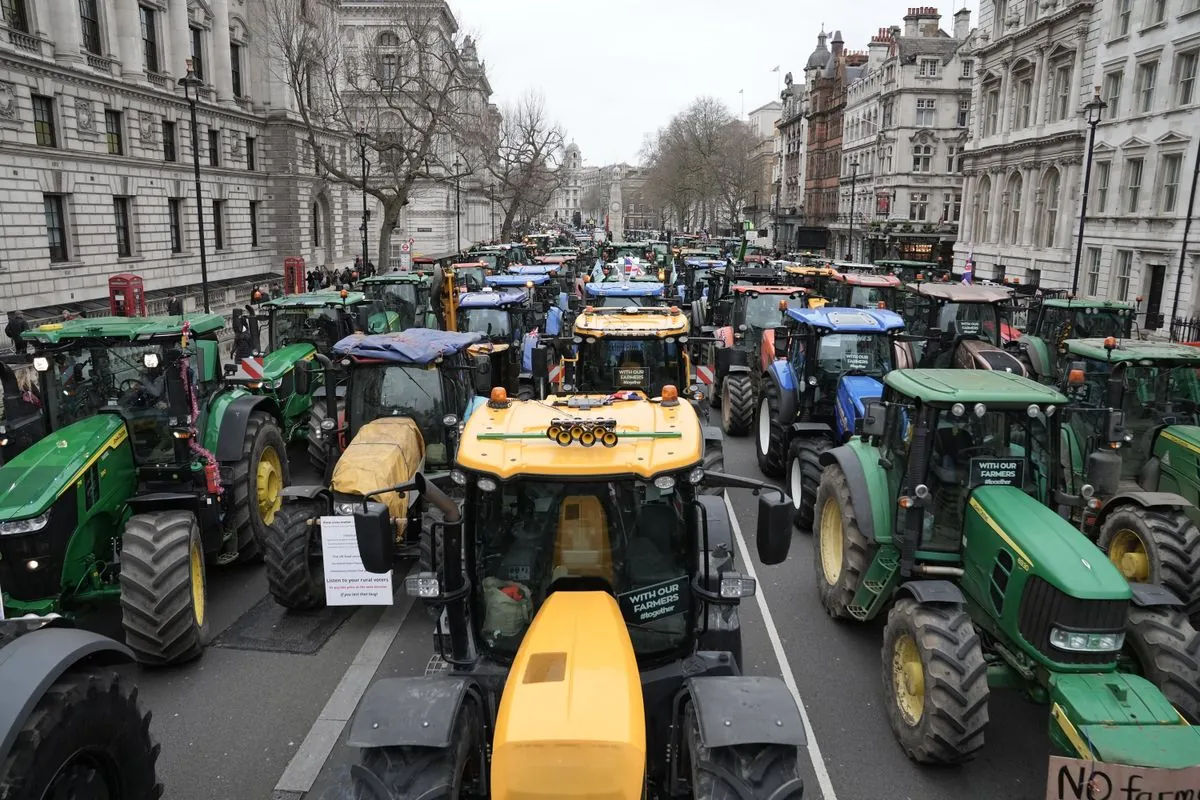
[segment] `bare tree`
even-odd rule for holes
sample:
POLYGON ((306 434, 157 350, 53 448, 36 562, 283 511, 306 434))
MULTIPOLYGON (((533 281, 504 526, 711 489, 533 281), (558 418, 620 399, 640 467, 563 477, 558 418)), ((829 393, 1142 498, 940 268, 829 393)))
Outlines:
POLYGON ((345 158, 344 148, 322 147, 330 136, 365 146, 369 172, 364 189, 383 207, 378 253, 389 254, 391 233, 420 180, 453 181, 453 164, 457 161, 462 174, 482 165, 487 134, 496 124, 487 107, 480 66, 474 60, 470 40, 458 33, 441 3, 396 3, 381 7, 382 19, 366 37, 348 40, 341 29, 334 0, 264 0, 269 43, 278 56, 280 76, 290 88, 317 172, 361 190, 364 185, 357 158, 345 158))
POLYGON ((741 212, 753 191, 758 188, 762 172, 761 165, 754 155, 759 142, 750 126, 741 120, 728 123, 721 133, 713 166, 714 186, 719 193, 722 208, 732 228, 739 229, 741 222, 741 212))
POLYGON ((548 118, 543 97, 530 92, 516 103, 504 109, 493 147, 489 148, 491 173, 496 189, 496 202, 500 205, 503 216, 501 236, 505 239, 511 236, 514 223, 527 224, 542 213, 563 180, 561 165, 565 137, 562 127, 548 118))

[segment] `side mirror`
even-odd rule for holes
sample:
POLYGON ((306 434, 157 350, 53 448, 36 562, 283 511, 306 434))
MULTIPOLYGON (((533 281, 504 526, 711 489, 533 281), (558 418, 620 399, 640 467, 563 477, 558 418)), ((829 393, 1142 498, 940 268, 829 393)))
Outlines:
POLYGON ((885 415, 886 407, 882 400, 876 398, 864 400, 864 415, 861 421, 860 431, 862 436, 873 437, 883 436, 885 429, 885 415))
POLYGON ((787 558, 791 542, 794 511, 794 507, 790 498, 772 492, 759 495, 756 544, 759 557, 764 565, 773 565, 781 563, 787 558))
POLYGON ((383 574, 391 571, 394 561, 395 536, 392 527, 388 507, 382 503, 367 501, 365 511, 358 505, 354 514, 355 533, 359 552, 364 568, 370 573, 383 574))
POLYGON ((1109 412, 1106 422, 1106 442, 1112 442, 1124 441, 1125 433, 1125 415, 1123 411, 1114 410, 1109 412))
POLYGON ((473 377, 473 387, 475 395, 488 396, 492 387, 492 365, 490 357, 486 354, 478 354, 472 357, 473 377))
POLYGON ((532 349, 531 359, 532 371, 535 379, 544 377, 549 374, 549 360, 547 348, 540 346, 532 349))
MULTIPOLYGON (((1120 377, 1110 377, 1106 383, 1105 403, 1110 408, 1121 408, 1123 405, 1123 395, 1124 391, 1123 382, 1120 377)), ((1115 439, 1110 439, 1110 441, 1115 441, 1115 439)))

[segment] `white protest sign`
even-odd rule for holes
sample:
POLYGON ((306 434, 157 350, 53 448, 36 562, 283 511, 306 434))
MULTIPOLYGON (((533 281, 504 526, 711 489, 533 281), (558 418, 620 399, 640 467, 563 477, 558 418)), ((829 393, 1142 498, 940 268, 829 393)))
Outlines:
POLYGON ((1178 769, 1148 768, 1097 762, 1051 755, 1045 800, 1162 800, 1200 797, 1200 767, 1190 767, 1178 769))
POLYGON ((376 574, 366 571, 359 555, 353 516, 324 516, 320 518, 326 599, 328 606, 393 605, 392 573, 376 574))

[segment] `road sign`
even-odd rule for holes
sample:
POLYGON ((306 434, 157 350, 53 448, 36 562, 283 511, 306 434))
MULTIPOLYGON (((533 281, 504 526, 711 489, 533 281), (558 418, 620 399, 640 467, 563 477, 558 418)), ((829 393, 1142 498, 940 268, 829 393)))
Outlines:
POLYGON ((410 247, 414 244, 415 244, 415 238, 410 238, 408 239, 408 243, 410 247))
POLYGON ((407 272, 411 270, 412 262, 412 257, 410 253, 406 251, 402 251, 400 258, 400 271, 407 272))
POLYGON ((402 243, 401 250, 402 253, 409 253, 411 249, 411 242, 405 242, 407 243, 402 243))

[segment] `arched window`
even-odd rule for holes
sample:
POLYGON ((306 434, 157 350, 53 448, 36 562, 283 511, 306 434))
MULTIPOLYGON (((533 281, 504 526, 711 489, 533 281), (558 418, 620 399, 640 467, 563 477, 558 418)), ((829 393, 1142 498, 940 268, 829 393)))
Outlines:
POLYGON ((1022 196, 1023 182, 1019 173, 1013 173, 1010 177, 1007 185, 1008 205, 1008 214, 1005 222, 1006 230, 1003 239, 1006 243, 1020 244, 1021 232, 1021 214, 1023 197, 1022 196))
POLYGON ((975 239, 982 242, 990 241, 989 223, 990 219, 991 185, 990 177, 985 175, 980 180, 977 192, 976 203, 977 213, 975 223, 975 239))
POLYGON ((1050 168, 1043 177, 1041 184, 1041 198, 1042 210, 1037 219, 1038 229, 1036 244, 1041 247, 1051 247, 1055 246, 1057 227, 1057 218, 1059 209, 1060 177, 1057 168, 1050 168))
POLYGON ((400 43, 398 36, 394 33, 390 31, 385 31, 380 33, 377 39, 377 43, 379 47, 394 48, 399 47, 400 43))
POLYGON ((313 202, 311 209, 311 246, 316 247, 321 247, 321 229, 322 225, 321 214, 321 208, 319 203, 313 202))

